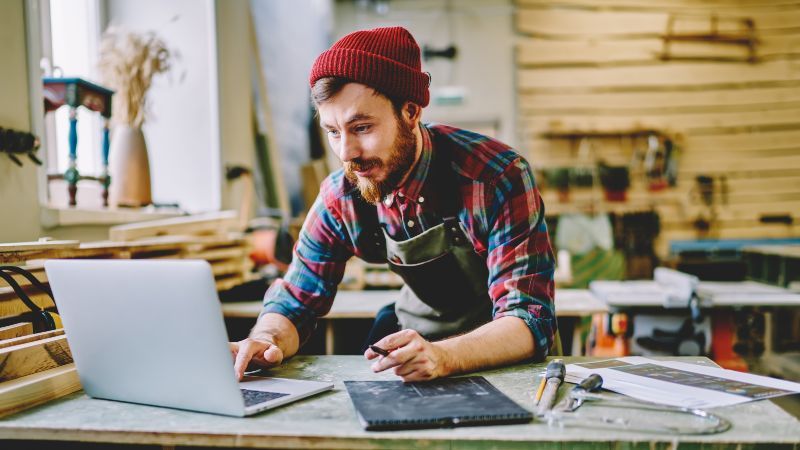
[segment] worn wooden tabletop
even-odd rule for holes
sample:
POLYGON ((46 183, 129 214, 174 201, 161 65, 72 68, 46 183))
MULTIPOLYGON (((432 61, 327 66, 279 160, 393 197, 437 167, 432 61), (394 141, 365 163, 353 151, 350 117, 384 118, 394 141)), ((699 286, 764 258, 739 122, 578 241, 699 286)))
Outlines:
MULTIPOLYGON (((714 410, 733 423, 732 429, 720 434, 705 436, 685 436, 641 433, 612 428, 599 429, 582 426, 552 427, 538 421, 529 424, 383 432, 367 432, 362 429, 343 385, 343 380, 396 379, 391 373, 373 374, 361 356, 309 356, 294 358, 281 367, 270 371, 270 375, 335 382, 335 390, 248 418, 236 418, 88 398, 82 391, 36 408, 0 420, 0 439, 23 439, 127 443, 171 446, 186 445, 234 447, 371 449, 378 448, 431 449, 473 448, 512 449, 549 448, 611 449, 695 448, 712 449, 780 448, 800 449, 800 422, 770 401, 760 401, 714 410)), ((533 410, 532 399, 544 364, 524 364, 480 373, 493 384, 524 407, 533 410)), ((580 412, 588 417, 606 415, 636 417, 639 413, 622 408, 584 407, 580 412)), ((565 358, 568 363, 587 358, 565 358)), ((699 362, 697 358, 679 358, 686 361, 699 362)), ((655 418, 668 424, 670 418, 655 418)), ((561 394, 565 394, 569 387, 562 387, 561 394)))

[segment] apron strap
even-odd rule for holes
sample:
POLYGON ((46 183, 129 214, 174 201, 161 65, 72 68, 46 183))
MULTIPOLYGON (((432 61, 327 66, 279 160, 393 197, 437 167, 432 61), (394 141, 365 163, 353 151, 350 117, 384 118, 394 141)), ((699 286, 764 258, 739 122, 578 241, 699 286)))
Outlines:
POLYGON ((378 218, 376 206, 368 203, 356 190, 353 194, 356 217, 363 231, 360 234, 355 245, 362 250, 365 258, 368 262, 379 263, 386 262, 386 241, 378 218))
POLYGON ((436 189, 439 194, 437 203, 448 237, 454 245, 461 246, 470 242, 461 227, 458 218, 458 212, 460 211, 461 197, 459 180, 452 166, 452 154, 449 142, 444 142, 441 135, 432 135, 432 140, 439 145, 434 145, 433 164, 433 170, 434 178, 437 182, 436 189))

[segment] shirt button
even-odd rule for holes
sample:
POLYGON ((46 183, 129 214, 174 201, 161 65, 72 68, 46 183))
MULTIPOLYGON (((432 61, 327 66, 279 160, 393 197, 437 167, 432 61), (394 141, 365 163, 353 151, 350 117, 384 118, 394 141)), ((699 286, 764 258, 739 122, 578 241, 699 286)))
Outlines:
POLYGON ((414 227, 415 226, 415 222, 412 220, 410 220, 407 222, 407 226, 410 228, 414 227))
POLYGON ((404 198, 404 193, 402 192, 398 192, 398 194, 397 195, 402 198, 403 196, 404 198))
POLYGON ((425 201, 424 197, 420 196, 418 198, 418 202, 421 203, 423 203, 425 201))

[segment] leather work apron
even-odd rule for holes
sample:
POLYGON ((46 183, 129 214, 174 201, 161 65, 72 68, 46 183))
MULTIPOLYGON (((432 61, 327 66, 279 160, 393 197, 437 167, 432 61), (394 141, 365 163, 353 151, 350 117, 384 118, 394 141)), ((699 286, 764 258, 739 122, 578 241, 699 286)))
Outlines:
POLYGON ((359 217, 365 230, 364 237, 366 246, 374 261, 386 261, 392 271, 400 275, 405 282, 394 307, 401 329, 414 329, 426 338, 435 340, 467 332, 491 320, 493 304, 488 294, 488 271, 485 259, 476 253, 457 217, 460 194, 448 155, 440 153, 434 155, 432 174, 441 195, 440 208, 442 223, 433 227, 410 239, 397 241, 390 237, 379 222, 376 208, 363 201, 356 201, 359 217))

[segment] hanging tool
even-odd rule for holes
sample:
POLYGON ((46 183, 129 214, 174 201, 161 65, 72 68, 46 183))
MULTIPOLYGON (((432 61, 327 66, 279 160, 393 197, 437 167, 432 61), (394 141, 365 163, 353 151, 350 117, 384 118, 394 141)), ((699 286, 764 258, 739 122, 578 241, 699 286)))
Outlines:
POLYGON ((554 359, 548 364, 544 378, 546 382, 541 398, 538 403, 537 408, 537 416, 543 416, 552 409, 556 399, 558 389, 565 377, 565 366, 562 359, 554 359))
POLYGON ((597 374, 591 374, 569 392, 568 396, 551 411, 543 415, 549 424, 558 426, 571 425, 587 427, 616 428, 637 432, 694 435, 721 433, 731 428, 730 421, 701 409, 671 406, 639 401, 615 395, 598 392, 602 386, 602 377, 597 374), (673 426, 633 420, 622 417, 613 417, 606 415, 571 415, 588 401, 596 402, 595 406, 622 408, 630 410, 644 410, 692 416, 708 423, 703 426, 673 426))

